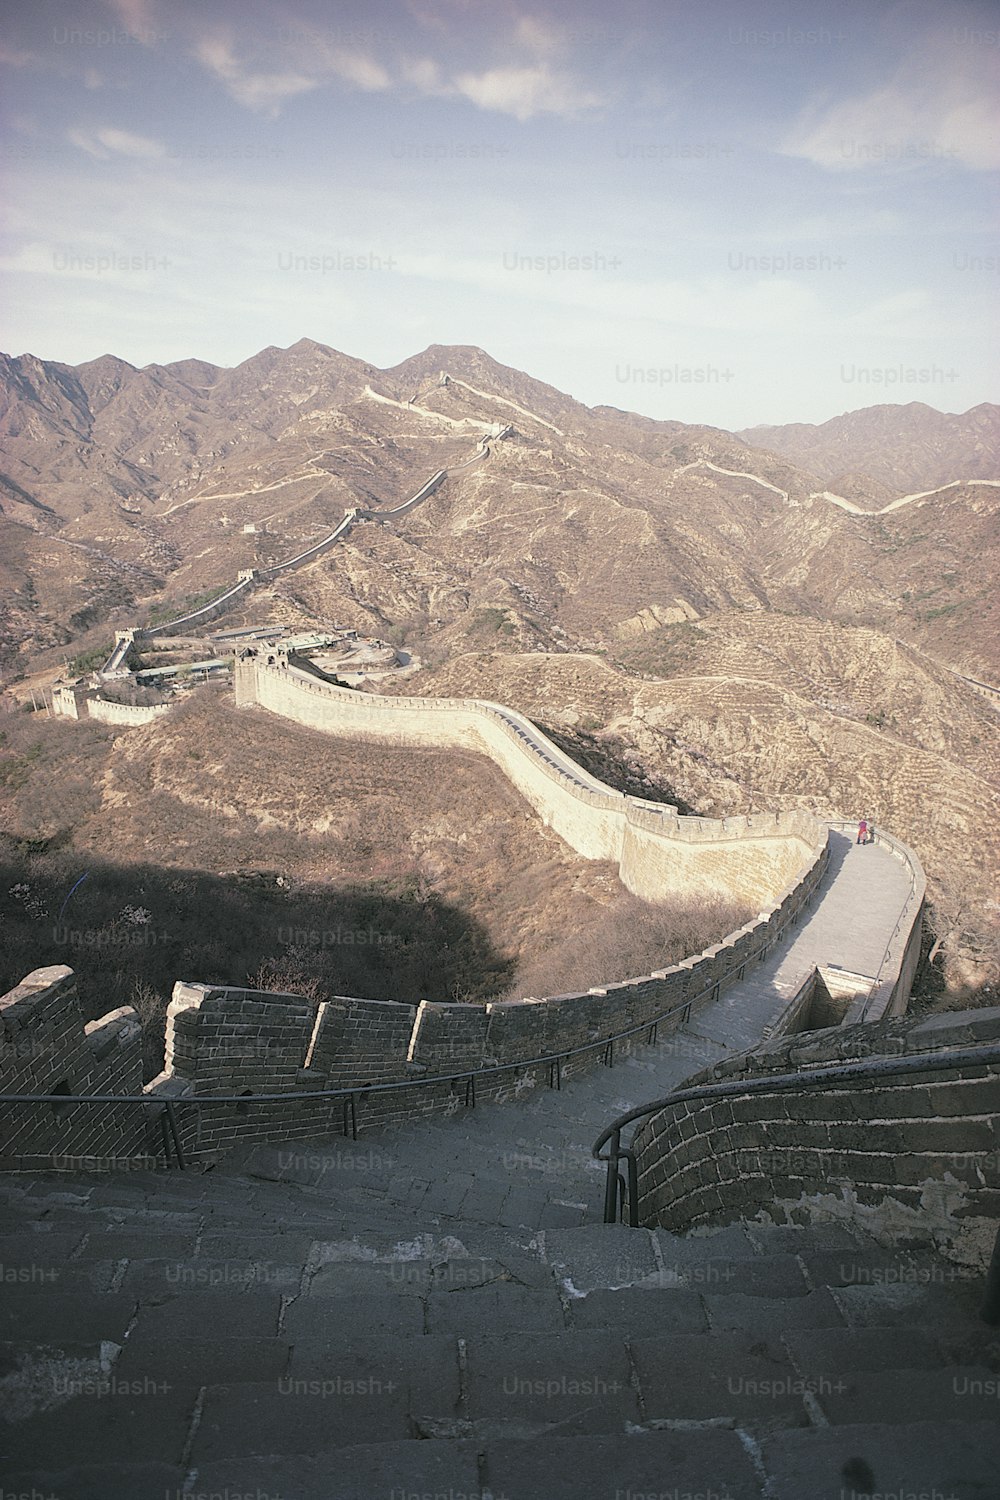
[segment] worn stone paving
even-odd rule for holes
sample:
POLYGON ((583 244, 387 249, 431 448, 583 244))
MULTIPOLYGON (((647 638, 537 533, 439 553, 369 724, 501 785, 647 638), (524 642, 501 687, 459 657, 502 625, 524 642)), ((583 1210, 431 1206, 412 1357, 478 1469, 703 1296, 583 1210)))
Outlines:
POLYGON ((840 1225, 820 1229, 737 1226, 694 1238, 599 1224, 541 1231, 463 1224, 393 1204, 365 1214, 332 1188, 208 1173, 7 1182, 7 1234, 0 1243, 6 1280, 0 1366, 5 1493, 139 1500, 210 1493, 388 1500, 421 1493, 533 1500, 552 1495, 597 1500, 670 1489, 773 1500, 852 1493, 934 1491, 963 1500, 995 1498, 1000 1449, 996 1410, 1000 1339, 975 1318, 979 1286, 920 1248, 887 1250, 840 1225))

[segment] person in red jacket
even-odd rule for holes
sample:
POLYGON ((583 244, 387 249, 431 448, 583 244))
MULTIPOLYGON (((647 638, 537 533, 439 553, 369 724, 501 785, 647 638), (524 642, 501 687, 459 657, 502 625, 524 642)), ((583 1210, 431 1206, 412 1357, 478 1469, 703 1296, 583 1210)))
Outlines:
POLYGON ((863 817, 859 823, 856 843, 862 845, 867 842, 868 828, 867 820, 863 817))

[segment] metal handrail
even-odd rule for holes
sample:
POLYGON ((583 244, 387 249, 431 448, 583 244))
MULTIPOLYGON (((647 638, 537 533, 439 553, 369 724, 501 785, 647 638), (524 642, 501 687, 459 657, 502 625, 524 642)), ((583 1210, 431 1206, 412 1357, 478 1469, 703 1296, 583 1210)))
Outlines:
POLYGON ((499 1064, 442 1075, 427 1076, 333 1089, 234 1095, 194 1095, 166 1100, 153 1095, 78 1095, 33 1093, 17 1094, 0 1093, 0 1106, 11 1103, 73 1105, 116 1104, 140 1104, 151 1110, 162 1108, 165 1114, 161 1120, 165 1160, 169 1166, 172 1151, 180 1168, 186 1166, 175 1113, 178 1108, 230 1104, 244 1107, 270 1103, 299 1103, 309 1100, 342 1098, 344 1102, 344 1133, 358 1139, 356 1101, 362 1097, 446 1083, 465 1082, 465 1105, 475 1108, 477 1079, 548 1064, 550 1087, 561 1090, 562 1064, 572 1057, 603 1049, 605 1066, 613 1066, 615 1043, 646 1032, 649 1044, 655 1043, 658 1024, 681 1012, 686 1023, 693 1008, 709 995, 717 999, 723 988, 735 978, 741 978, 750 962, 762 961, 811 903, 818 887, 817 882, 800 907, 754 951, 748 953, 734 967, 685 1000, 639 1024, 579 1046, 499 1064))
MULTIPOLYGON (((634 1148, 636 1131, 627 1147, 621 1145, 621 1132, 629 1123, 645 1119, 673 1105, 704 1099, 786 1092, 863 1078, 874 1078, 1000 1062, 1000 1043, 988 1043, 970 1047, 945 1049, 899 1058, 868 1058, 849 1063, 809 1065, 795 1072, 767 1075, 741 1080, 726 1080, 675 1090, 665 1097, 623 1113, 605 1128, 592 1147, 592 1157, 607 1164, 604 1210, 604 1223, 618 1223, 627 1205, 628 1227, 638 1228, 638 1172, 634 1148), (601 1155, 602 1146, 611 1143, 608 1155, 601 1155), (626 1175, 622 1176, 619 1161, 626 1161, 626 1175)), ((983 1320, 992 1324, 1000 1322, 1000 1229, 987 1276, 985 1298, 981 1314, 983 1320)))

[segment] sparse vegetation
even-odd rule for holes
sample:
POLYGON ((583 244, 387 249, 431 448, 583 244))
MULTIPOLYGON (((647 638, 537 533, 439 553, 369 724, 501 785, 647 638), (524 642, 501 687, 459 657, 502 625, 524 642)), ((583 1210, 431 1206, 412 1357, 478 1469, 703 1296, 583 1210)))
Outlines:
POLYGON ((540 725, 547 736, 586 770, 614 789, 628 795, 675 806, 682 816, 695 812, 673 788, 661 780, 650 775, 636 755, 620 739, 606 733, 598 735, 592 731, 598 727, 595 720, 582 720, 572 731, 564 727, 557 728, 550 725, 540 725))
POLYGON ((144 622, 149 627, 168 622, 172 619, 179 618, 207 605, 226 591, 224 585, 186 596, 178 600, 165 600, 152 607, 144 622))
POLYGON ((627 645, 617 647, 615 662, 629 671, 656 677, 670 677, 687 671, 696 660, 707 639, 707 633, 693 623, 685 622, 660 627, 643 635, 627 645))
POLYGON ((508 617, 506 611, 497 607, 482 607, 475 610, 469 633, 481 635, 501 634, 509 636, 515 634, 516 627, 508 617))
POLYGON ((513 961, 497 953, 482 925, 417 879, 282 889, 273 878, 250 883, 236 875, 221 877, 196 869, 165 869, 149 864, 123 865, 68 849, 18 852, 8 846, 0 855, 0 914, 6 938, 0 969, 0 994, 37 967, 65 962, 76 971, 85 1019, 139 1000, 147 1066, 158 1071, 166 1004, 177 979, 329 996, 335 993, 399 1000, 486 998, 511 979, 513 961))
POLYGON ((108 658, 114 648, 111 641, 103 645, 89 650, 73 658, 68 665, 68 672, 70 677, 77 677, 82 676, 99 668, 108 658))
POLYGON ((652 905, 629 896, 599 915, 584 931, 561 934, 525 958, 505 999, 526 995, 541 996, 578 991, 627 978, 640 977, 696 954, 749 921, 752 915, 749 906, 720 898, 690 897, 652 905))

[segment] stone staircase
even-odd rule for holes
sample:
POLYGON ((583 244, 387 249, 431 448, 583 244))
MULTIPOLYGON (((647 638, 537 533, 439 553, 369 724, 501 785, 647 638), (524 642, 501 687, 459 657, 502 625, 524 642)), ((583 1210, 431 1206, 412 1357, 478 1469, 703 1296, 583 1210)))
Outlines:
POLYGON ((3 1493, 73 1500, 158 1500, 183 1494, 304 1500, 403 1500, 416 1496, 513 1500, 642 1500, 648 1495, 729 1500, 857 1500, 877 1495, 993 1500, 1000 1494, 1000 1336, 977 1319, 981 1284, 919 1246, 889 1251, 847 1228, 732 1226, 695 1238, 599 1223, 603 1182, 588 1143, 627 1093, 648 1097, 650 1057, 640 1055, 558 1092, 541 1089, 514 1107, 493 1106, 361 1137, 245 1150, 210 1171, 6 1178, 3 1243, 3 1493))

